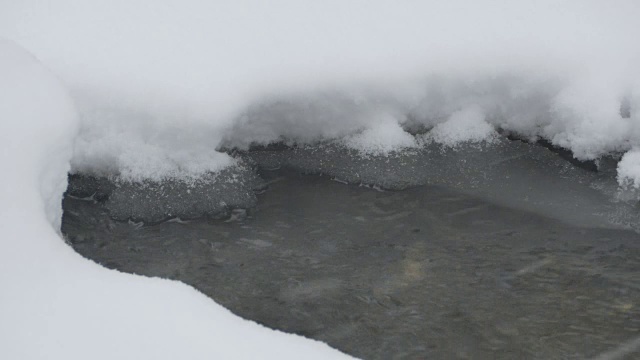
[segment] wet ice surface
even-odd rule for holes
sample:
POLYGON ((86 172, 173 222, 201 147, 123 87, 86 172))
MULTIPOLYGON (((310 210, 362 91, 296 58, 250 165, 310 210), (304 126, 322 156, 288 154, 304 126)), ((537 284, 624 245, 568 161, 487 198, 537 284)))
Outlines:
POLYGON ((636 205, 640 194, 638 190, 621 191, 616 180, 616 161, 611 158, 589 163, 586 170, 566 160, 573 155, 565 153, 565 159, 545 147, 499 137, 490 143, 462 144, 454 148, 431 142, 418 147, 384 154, 366 154, 345 146, 340 140, 292 147, 282 145, 246 151, 230 151, 238 164, 216 173, 209 173, 196 180, 175 179, 134 182, 114 176, 95 178, 78 174, 70 177, 69 195, 82 198, 92 197, 102 201, 113 219, 150 223, 157 223, 172 218, 225 217, 234 208, 252 208, 257 200, 254 192, 263 190, 264 182, 256 172, 256 168, 271 169, 285 168, 308 174, 322 174, 344 183, 365 185, 377 188, 399 190, 425 185, 443 186, 505 206, 541 213, 576 225, 605 227, 624 226, 640 231, 640 208, 636 205))
POLYGON ((598 172, 590 171, 576 166, 547 148, 519 141, 510 141, 505 138, 499 138, 492 143, 462 145, 454 148, 433 143, 414 149, 382 155, 362 154, 334 143, 297 147, 285 150, 267 150, 247 152, 244 157, 266 168, 289 168, 306 173, 324 174, 346 183, 373 185, 378 187, 397 190, 422 185, 439 185, 510 207, 538 212, 576 225, 589 226, 605 226, 620 225, 640 230, 640 212, 636 204, 637 195, 632 192, 621 192, 615 178, 615 162, 602 160, 598 172))
POLYGON ((69 176, 68 194, 78 198, 91 199, 102 201, 110 216, 117 220, 132 220, 137 222, 158 223, 176 217, 195 218, 204 216, 219 217, 227 215, 231 209, 253 207, 256 201, 255 191, 264 187, 262 180, 252 168, 240 161, 236 164, 216 173, 207 173, 197 179, 150 180, 142 182, 129 181, 115 178, 88 176, 78 174, 69 176))
MULTIPOLYGON (((343 351, 365 359, 422 358, 459 359, 580 359, 593 357, 640 336, 640 235, 628 230, 597 228, 569 224, 524 211, 501 206, 440 186, 421 186, 401 191, 378 191, 354 185, 345 185, 327 178, 282 171, 264 173, 270 189, 258 196, 257 206, 245 213, 237 210, 228 221, 206 219, 142 226, 112 221, 100 205, 66 197, 64 207, 63 231, 78 252, 110 268, 133 273, 176 279, 192 285, 238 315, 277 329, 319 339, 343 351)), ((638 352, 627 354, 627 359, 640 357, 638 352)))

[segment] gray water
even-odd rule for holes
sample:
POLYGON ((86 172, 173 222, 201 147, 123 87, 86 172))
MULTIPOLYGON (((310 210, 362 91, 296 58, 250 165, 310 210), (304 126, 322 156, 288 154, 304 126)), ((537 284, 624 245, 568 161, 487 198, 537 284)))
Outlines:
POLYGON ((552 219, 541 214, 500 205, 446 187, 425 185, 398 191, 380 191, 355 185, 346 185, 321 176, 301 175, 297 172, 281 170, 262 174, 269 188, 258 196, 257 206, 246 211, 237 210, 226 220, 203 219, 167 222, 152 226, 113 221, 104 207, 97 203, 65 197, 63 231, 77 252, 108 267, 132 273, 176 279, 191 285, 238 315, 273 328, 317 339, 345 352, 366 359, 584 359, 604 354, 605 358, 640 359, 635 346, 619 349, 640 336, 640 236, 630 230, 595 227, 552 219), (614 350, 623 351, 611 358, 606 352, 614 350))

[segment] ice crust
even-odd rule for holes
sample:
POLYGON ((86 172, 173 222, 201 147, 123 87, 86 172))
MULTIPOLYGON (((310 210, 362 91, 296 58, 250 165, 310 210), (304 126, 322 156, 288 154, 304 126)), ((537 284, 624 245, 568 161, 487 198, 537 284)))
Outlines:
POLYGON ((406 134, 413 139, 412 146, 383 152, 379 147, 355 148, 343 139, 312 144, 288 146, 284 144, 256 147, 242 151, 233 151, 233 155, 242 166, 232 166, 194 182, 177 179, 158 181, 125 181, 120 178, 97 178, 79 175, 72 176, 68 191, 72 196, 100 201, 109 211, 111 217, 119 221, 131 220, 152 224, 175 217, 186 219, 204 216, 227 217, 231 210, 252 208, 259 200, 255 195, 269 185, 262 179, 264 171, 285 168, 304 173, 328 176, 339 182, 365 186, 375 189, 396 191, 422 185, 441 185, 511 207, 532 211, 583 226, 617 227, 622 226, 640 230, 636 206, 637 190, 632 186, 620 187, 615 177, 616 160, 612 158, 601 159, 598 164, 570 162, 565 158, 571 154, 558 154, 556 149, 524 141, 510 139, 493 133, 491 140, 478 143, 471 140, 454 145, 416 138, 406 134))
POLYGON ((171 178, 159 181, 148 180, 138 181, 125 180, 121 177, 97 177, 85 175, 72 175, 69 182, 68 195, 102 202, 112 218, 121 221, 129 220, 151 224, 178 217, 183 220, 205 216, 216 217, 226 216, 234 209, 246 209, 256 205, 256 192, 265 186, 262 180, 251 166, 238 161, 235 165, 224 168, 218 172, 206 174, 196 179, 190 180, 171 178))
POLYGON ((261 358, 284 359, 312 358, 319 359, 347 357, 321 343, 274 331, 237 317, 194 289, 179 282, 120 273, 106 269, 82 257, 63 241, 59 232, 62 212, 61 199, 66 187, 73 142, 78 126, 77 115, 72 101, 59 81, 33 57, 11 42, 0 38, 0 165, 5 170, 0 178, 0 299, 0 359, 201 359, 224 358, 253 359, 261 358))
POLYGON ((328 143, 320 145, 295 147, 286 149, 250 151, 243 154, 264 169, 287 168, 306 173, 329 176, 337 181, 395 191, 426 184, 444 186, 507 206, 536 212, 578 225, 602 227, 620 226, 640 230, 635 202, 629 200, 628 194, 621 193, 615 178, 603 164, 600 172, 589 171, 570 163, 545 147, 519 141, 496 138, 492 142, 478 144, 468 143, 453 147, 433 142, 416 149, 412 149, 381 155, 364 155, 339 143, 328 143))

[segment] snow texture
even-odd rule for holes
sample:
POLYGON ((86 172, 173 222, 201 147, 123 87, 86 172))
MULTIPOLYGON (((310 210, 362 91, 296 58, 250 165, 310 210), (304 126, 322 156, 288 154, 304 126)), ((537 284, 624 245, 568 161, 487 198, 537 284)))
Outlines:
POLYGON ((635 148, 625 153, 618 164, 618 181, 623 187, 627 188, 640 189, 640 149, 635 148))
MULTIPOLYGON (((388 153, 392 148, 412 147, 415 141, 395 127, 434 129, 434 133, 425 138, 450 144, 491 139, 497 129, 532 139, 545 138, 555 145, 570 149, 578 159, 596 159, 608 153, 623 153, 640 145, 640 44, 635 37, 640 31, 640 2, 635 0, 437 1, 372 1, 352 0, 300 1, 296 0, 188 1, 110 0, 72 1, 22 0, 0 4, 0 34, 23 45, 44 61, 68 86, 80 110, 81 125, 72 160, 72 171, 100 175, 118 174, 132 180, 196 177, 230 166, 234 161, 217 149, 275 142, 306 143, 337 138, 364 152, 388 153), (389 130, 389 138, 379 136, 389 130)), ((639 174, 622 171, 621 181, 639 174)))
POLYGON ((427 134, 426 138, 431 139, 439 143, 452 147, 465 142, 476 143, 485 141, 489 141, 496 136, 494 129, 490 124, 485 121, 485 116, 481 109, 477 107, 471 107, 452 113, 448 120, 435 126, 432 131, 427 134))
POLYGON ((1 359, 251 359, 266 358, 289 359, 310 358, 321 359, 346 357, 321 343, 277 332, 239 318, 190 287, 174 281, 125 274, 109 270, 81 257, 65 244, 59 233, 61 214, 61 198, 66 186, 73 141, 78 129, 78 119, 72 101, 57 79, 31 56, 9 41, 0 39, 0 166, 4 169, 0 182, 0 351, 1 359))
POLYGON ((372 154, 383 155, 388 154, 392 151, 397 151, 409 148, 416 147, 417 143, 413 136, 403 130, 396 119, 386 114, 379 114, 378 118, 371 117, 372 121, 366 129, 359 133, 348 136, 344 139, 344 144, 351 148, 358 150, 364 154, 372 154))

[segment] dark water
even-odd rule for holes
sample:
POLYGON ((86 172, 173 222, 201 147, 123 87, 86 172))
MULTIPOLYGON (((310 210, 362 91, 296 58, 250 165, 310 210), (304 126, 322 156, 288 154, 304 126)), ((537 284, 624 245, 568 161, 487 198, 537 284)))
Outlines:
POLYGON ((277 172, 266 174, 271 185, 258 199, 257 208, 235 213, 229 221, 201 219, 186 223, 168 222, 149 227, 111 221, 101 205, 66 197, 64 205, 63 231, 77 252, 110 268, 133 273, 170 278, 188 283, 239 315, 274 328, 321 340, 347 353, 366 359, 579 359, 601 356, 605 359, 640 359, 636 338, 640 337, 640 237, 636 232, 570 225, 533 213, 503 207, 441 187, 423 186, 402 191, 382 192, 352 185, 346 185, 321 177, 277 172))

